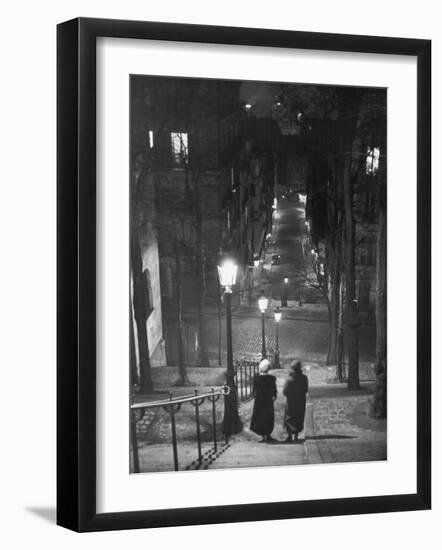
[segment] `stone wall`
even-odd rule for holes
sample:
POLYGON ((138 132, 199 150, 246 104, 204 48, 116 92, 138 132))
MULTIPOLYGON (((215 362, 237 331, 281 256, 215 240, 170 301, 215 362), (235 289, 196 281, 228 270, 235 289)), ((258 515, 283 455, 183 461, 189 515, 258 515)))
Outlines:
MULTIPOLYGON (((304 363, 304 373, 309 377, 309 386, 314 386, 333 383, 336 382, 336 366, 321 366, 304 363)), ((371 363, 363 363, 361 362, 359 366, 359 371, 360 381, 375 381, 376 378, 374 370, 374 365, 371 363)))
MULTIPOLYGON (((225 377, 226 367, 186 367, 186 371, 191 384, 197 386, 219 386, 225 384, 225 377)), ((336 366, 321 366, 304 364, 304 371, 309 379, 309 386, 319 386, 329 384, 336 382, 336 366)), ((169 388, 176 383, 178 379, 178 367, 168 366, 163 366, 159 367, 153 367, 151 371, 155 389, 158 390, 169 388)), ((367 363, 360 363, 360 381, 375 381, 374 369, 374 365, 367 363)), ((280 370, 272 370, 273 375, 285 377, 289 376, 285 368, 280 370)))
POLYGON ((352 426, 351 418, 356 408, 369 408, 373 396, 367 395, 361 396, 327 399, 321 399, 313 400, 312 404, 313 420, 313 429, 315 435, 342 435, 351 436, 353 432, 359 433, 358 429, 352 426))
MULTIPOLYGON (((186 370, 190 384, 196 386, 222 386, 225 382, 225 368, 213 367, 187 367, 186 370)), ((171 387, 178 381, 178 367, 156 367, 151 370, 155 390, 167 389, 173 391, 171 387)))
POLYGON ((156 422, 161 422, 167 414, 162 408, 157 408, 153 409, 146 409, 146 410, 141 420, 136 423, 137 438, 139 442, 141 441, 145 441, 150 430, 156 422))

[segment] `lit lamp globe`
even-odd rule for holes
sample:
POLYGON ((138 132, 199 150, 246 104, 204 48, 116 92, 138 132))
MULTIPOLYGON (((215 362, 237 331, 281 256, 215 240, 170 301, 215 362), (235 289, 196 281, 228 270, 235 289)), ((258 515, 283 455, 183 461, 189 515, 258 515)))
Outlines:
POLYGON ((288 284, 288 278, 286 275, 284 278, 284 283, 287 284, 288 284))
POLYGON ((279 307, 277 307, 274 313, 274 318, 276 323, 279 323, 281 319, 281 315, 282 315, 279 307))
POLYGON ((266 296, 262 295, 259 299, 258 302, 259 308, 261 312, 262 313, 264 313, 266 311, 268 303, 268 300, 266 296))
POLYGON ((218 267, 218 273, 221 287, 224 287, 226 293, 231 293, 232 288, 236 281, 237 269, 238 266, 230 259, 226 259, 218 267))

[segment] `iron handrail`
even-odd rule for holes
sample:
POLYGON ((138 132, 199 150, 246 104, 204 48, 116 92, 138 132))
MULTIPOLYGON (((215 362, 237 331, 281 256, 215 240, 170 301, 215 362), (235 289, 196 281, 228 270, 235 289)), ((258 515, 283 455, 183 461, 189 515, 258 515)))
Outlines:
MULTIPOLYGON (((225 385, 217 388, 212 387, 210 392, 201 394, 195 389, 193 395, 187 395, 174 398, 171 392, 169 392, 169 399, 164 399, 156 401, 135 403, 130 404, 131 426, 131 442, 133 457, 133 468, 135 473, 140 472, 140 463, 138 449, 138 441, 136 425, 144 416, 147 409, 162 407, 170 415, 170 419, 172 436, 172 447, 174 466, 175 471, 179 470, 178 457, 178 445, 175 416, 180 410, 183 403, 189 403, 195 408, 195 415, 198 456, 198 465, 203 464, 203 459, 201 441, 200 416, 199 407, 204 403, 206 399, 211 403, 212 413, 212 425, 213 447, 215 454, 218 449, 218 445, 216 429, 216 403, 222 395, 227 396, 231 390, 229 386, 225 385), (140 415, 137 419, 137 414, 140 415)), ((228 442, 228 436, 226 433, 226 445, 228 442)))
POLYGON ((150 408, 174 404, 177 403, 182 403, 194 401, 195 399, 199 399, 209 397, 215 395, 229 395, 230 391, 230 387, 225 385, 217 388, 213 388, 212 387, 213 391, 195 396, 195 394, 191 394, 179 397, 166 399, 155 401, 148 402, 132 403, 130 406, 131 409, 150 408))

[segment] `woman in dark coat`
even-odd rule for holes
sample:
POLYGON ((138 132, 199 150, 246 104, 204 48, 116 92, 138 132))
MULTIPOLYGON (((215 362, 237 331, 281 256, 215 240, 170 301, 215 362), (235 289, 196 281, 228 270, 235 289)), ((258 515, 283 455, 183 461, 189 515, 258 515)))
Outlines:
POLYGON ((308 391, 308 377, 302 373, 302 366, 299 360, 291 367, 289 378, 284 385, 283 392, 287 399, 286 403, 284 419, 284 426, 288 434, 286 441, 287 443, 292 441, 292 437, 294 434, 294 440, 298 441, 298 434, 304 430, 304 424, 306 401, 306 395, 308 391))
POLYGON ((255 376, 253 386, 253 393, 255 398, 251 421, 250 429, 257 434, 262 436, 261 442, 269 442, 273 440, 271 436, 274 426, 274 401, 277 395, 276 378, 268 373, 270 367, 270 363, 267 359, 263 359, 259 366, 259 375, 255 376))

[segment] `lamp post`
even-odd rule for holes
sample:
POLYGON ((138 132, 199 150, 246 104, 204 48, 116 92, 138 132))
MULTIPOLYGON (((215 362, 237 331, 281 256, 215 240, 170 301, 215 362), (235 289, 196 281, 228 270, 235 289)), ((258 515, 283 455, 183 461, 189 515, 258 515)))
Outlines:
POLYGON ((287 307, 288 305, 288 284, 289 280, 287 276, 284 276, 284 280, 283 278, 284 283, 283 288, 283 292, 281 298, 281 307, 287 307))
POLYGON ((281 319, 281 312, 279 307, 277 307, 274 312, 275 325, 276 337, 276 345, 274 361, 274 368, 280 368, 280 362, 279 357, 280 353, 279 348, 279 323, 281 319))
POLYGON ((267 356, 265 340, 265 312, 267 308, 268 302, 268 300, 263 291, 262 291, 261 295, 258 301, 259 308, 261 312, 262 328, 262 358, 266 358, 267 356))
POLYGON ((254 280, 257 281, 260 277, 260 269, 259 271, 260 263, 260 259, 258 255, 255 255, 253 260, 254 272, 254 280))
POLYGON ((254 266, 253 264, 248 266, 248 298, 247 296, 248 305, 251 306, 252 304, 252 296, 253 280, 253 276, 254 266))
POLYGON ((224 407, 223 432, 227 437, 242 430, 242 424, 238 412, 238 405, 236 388, 234 376, 232 338, 231 300, 232 288, 236 281, 237 266, 231 259, 225 259, 218 268, 218 272, 220 284, 224 289, 224 293, 226 312, 226 318, 227 328, 226 332, 227 342, 227 369, 226 382, 230 389, 229 394, 225 396, 224 407))

